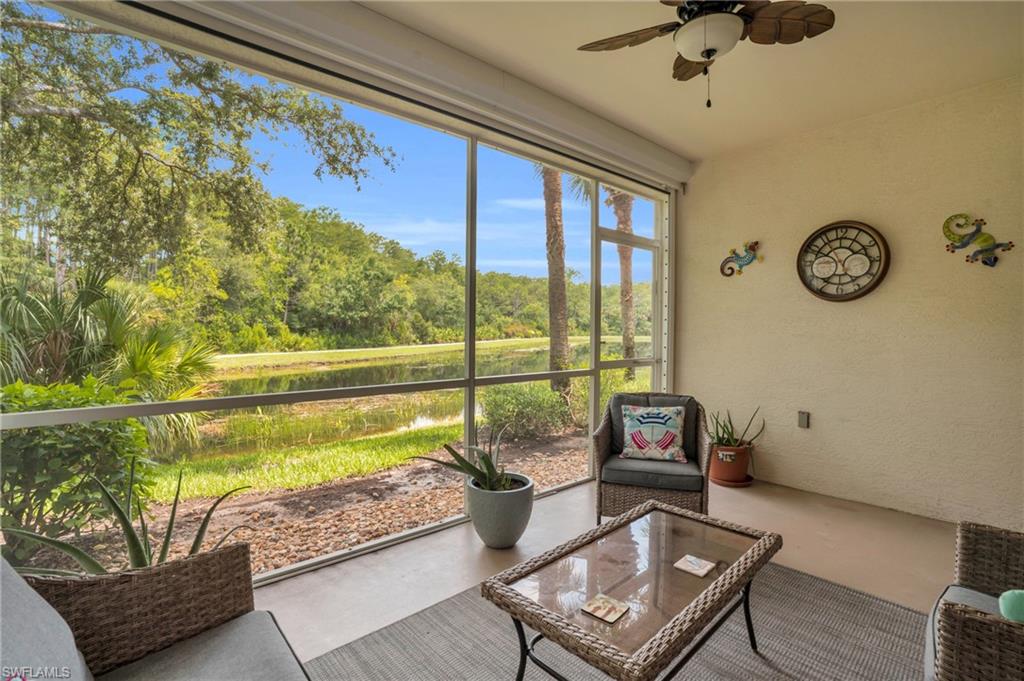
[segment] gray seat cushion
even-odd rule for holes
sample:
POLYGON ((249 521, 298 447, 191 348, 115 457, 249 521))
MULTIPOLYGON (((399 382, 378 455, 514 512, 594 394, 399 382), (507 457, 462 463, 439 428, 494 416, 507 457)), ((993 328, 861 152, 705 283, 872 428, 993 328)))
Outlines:
POLYGON ((0 667, 15 669, 27 667, 43 672, 29 672, 28 678, 47 673, 54 674, 53 678, 67 679, 71 681, 92 681, 93 677, 76 647, 70 628, 57 611, 51 606, 4 560, 0 560, 0 648, 0 667))
POLYGON ((925 660, 925 681, 935 681, 935 665, 937 638, 937 612, 941 603, 954 603, 966 605, 985 613, 998 615, 1000 611, 997 597, 957 585, 949 585, 936 602, 929 616, 926 631, 925 660))
POLYGON ((265 611, 253 611, 207 631, 98 677, 98 681, 192 681, 196 680, 241 681, 307 681, 307 677, 271 614, 265 611))
POLYGON ((685 463, 661 460, 624 458, 612 455, 601 467, 601 478, 602 482, 672 490, 700 492, 703 488, 704 482, 700 469, 696 463, 689 461, 685 463))
POLYGON ((696 438, 697 420, 696 400, 692 397, 688 396, 665 394, 645 394, 617 393, 612 396, 609 403, 612 430, 611 455, 616 457, 622 453, 624 441, 624 426, 622 407, 627 405, 634 406, 670 407, 677 406, 684 407, 685 411, 682 438, 684 453, 689 461, 695 460, 697 456, 696 438))

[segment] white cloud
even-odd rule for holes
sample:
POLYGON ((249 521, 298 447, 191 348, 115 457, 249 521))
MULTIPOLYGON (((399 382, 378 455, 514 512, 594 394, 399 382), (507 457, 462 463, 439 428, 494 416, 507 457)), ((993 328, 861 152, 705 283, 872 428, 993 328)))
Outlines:
POLYGON ((422 246, 436 244, 464 243, 466 226, 465 221, 445 221, 428 218, 387 218, 389 219, 360 221, 367 230, 396 241, 407 247, 422 246))
MULTIPOLYGON (((478 261, 477 266, 482 271, 530 270, 547 272, 548 264, 546 259, 523 258, 495 259, 485 258, 478 261)), ((589 268, 589 262, 567 261, 566 267, 578 272, 589 268)))
POLYGON ((545 202, 543 198, 502 198, 494 200, 494 204, 501 207, 522 210, 544 210, 545 206, 545 202))
MULTIPOLYGON (((508 197, 493 200, 493 205, 504 208, 519 210, 543 211, 545 208, 545 200, 542 198, 522 198, 508 197)), ((573 202, 567 202, 563 201, 563 210, 581 210, 587 207, 585 205, 573 202)))

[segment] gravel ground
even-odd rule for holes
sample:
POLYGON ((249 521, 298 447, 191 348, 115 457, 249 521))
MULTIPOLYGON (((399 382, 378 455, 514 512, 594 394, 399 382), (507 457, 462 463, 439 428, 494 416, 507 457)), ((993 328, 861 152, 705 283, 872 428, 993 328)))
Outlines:
MULTIPOLYGON (((220 505, 210 525, 204 548, 211 548, 230 528, 245 525, 231 537, 251 544, 253 573, 259 573, 362 544, 369 541, 460 515, 464 509, 460 475, 429 462, 416 461, 368 476, 339 481, 301 490, 236 495, 220 505)), ((533 479, 538 491, 587 476, 587 441, 583 434, 572 432, 539 441, 509 441, 502 444, 502 459, 509 470, 526 474, 533 479)), ((173 558, 185 555, 211 499, 195 499, 179 504, 171 553, 173 558)), ((92 535, 81 542, 108 567, 116 567, 124 552, 119 534, 92 535)), ((153 505, 147 513, 153 542, 159 542, 169 514, 169 506, 153 505)), ((33 563, 51 565, 65 562, 41 553, 33 563)), ((441 457, 443 450, 432 454, 441 457)))

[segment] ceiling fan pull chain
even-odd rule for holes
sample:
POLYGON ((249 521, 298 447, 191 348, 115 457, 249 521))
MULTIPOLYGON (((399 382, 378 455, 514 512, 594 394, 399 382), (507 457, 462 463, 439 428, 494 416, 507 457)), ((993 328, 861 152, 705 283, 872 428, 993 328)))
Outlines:
POLYGON ((704 74, 707 80, 707 96, 706 107, 711 109, 712 105, 710 92, 711 86, 711 81, 709 68, 706 64, 704 67, 704 74))
MULTIPOLYGON (((710 93, 710 74, 707 62, 705 62, 703 69, 703 74, 705 75, 707 82, 707 96, 706 107, 710 109, 712 105, 710 93)), ((702 55, 706 59, 708 59, 707 39, 707 21, 705 21, 703 26, 704 32, 704 48, 702 55)))

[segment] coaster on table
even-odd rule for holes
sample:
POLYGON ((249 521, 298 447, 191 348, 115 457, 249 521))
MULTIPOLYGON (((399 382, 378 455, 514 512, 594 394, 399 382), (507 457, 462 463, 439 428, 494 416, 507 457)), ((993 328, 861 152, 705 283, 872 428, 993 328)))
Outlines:
POLYGON ((586 603, 582 608, 583 612, 610 624, 616 621, 629 610, 629 606, 622 602, 611 598, 603 594, 599 594, 586 603))
POLYGON ((673 565, 674 567, 699 577, 705 577, 716 565, 716 563, 702 559, 693 555, 687 554, 673 565))

